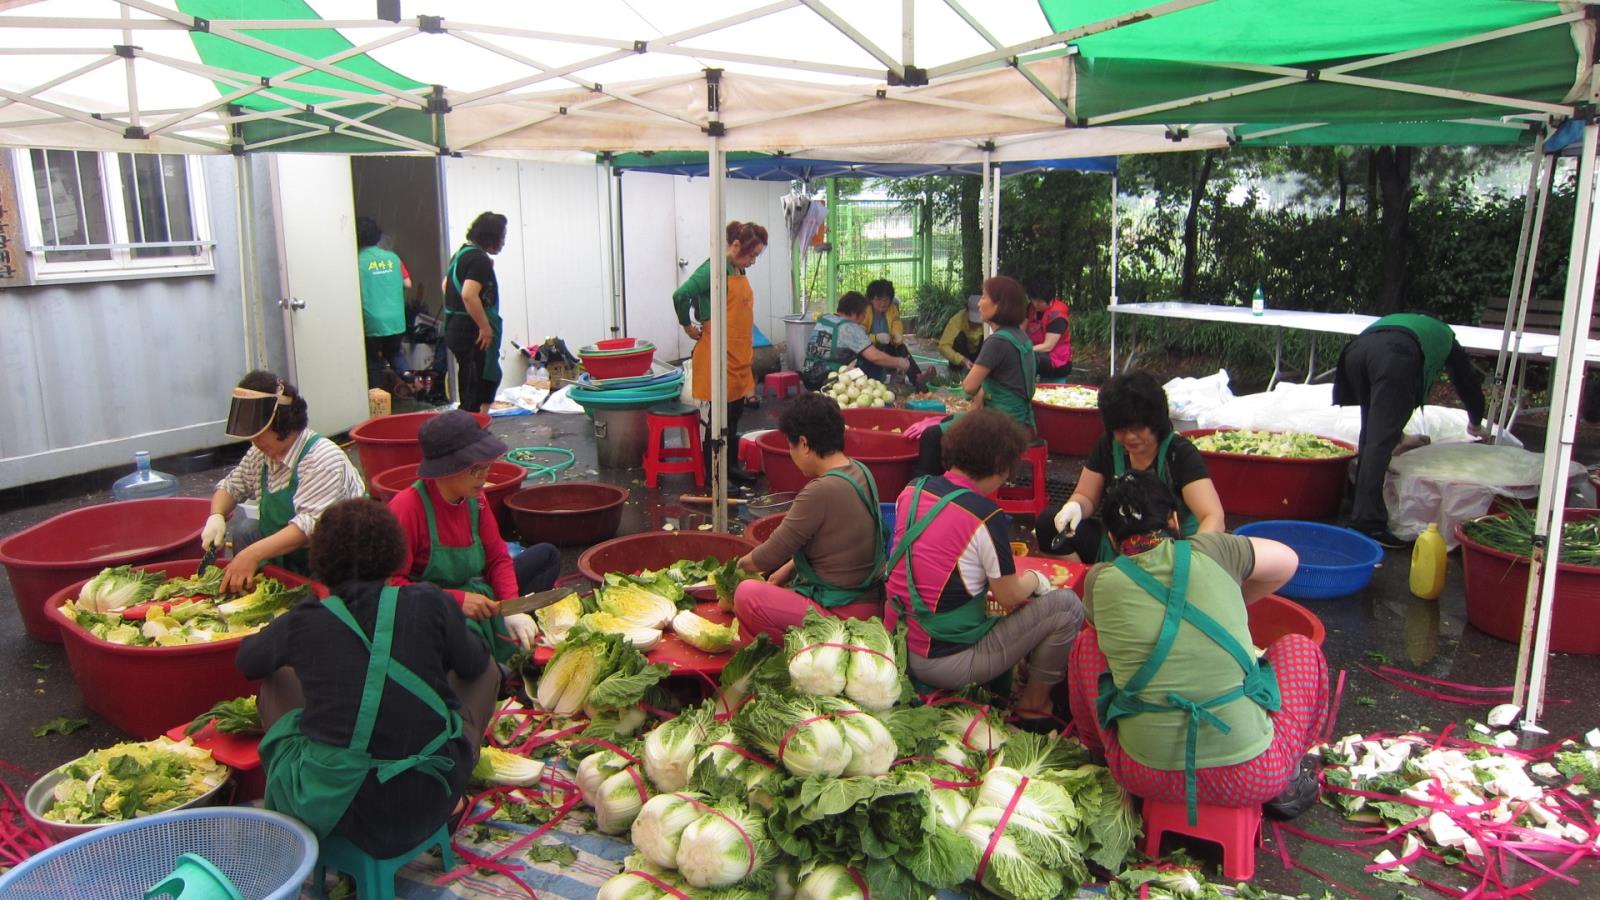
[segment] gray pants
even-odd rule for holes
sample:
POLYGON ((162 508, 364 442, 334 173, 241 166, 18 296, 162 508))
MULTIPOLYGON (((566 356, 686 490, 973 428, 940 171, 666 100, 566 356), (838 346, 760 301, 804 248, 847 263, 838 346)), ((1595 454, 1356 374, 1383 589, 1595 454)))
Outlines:
POLYGON ((235 555, 246 547, 262 539, 260 524, 258 519, 248 517, 239 509, 229 520, 227 527, 227 538, 231 545, 231 551, 228 555, 235 555))
POLYGON ((1070 649, 1083 624, 1085 611, 1079 597, 1069 589, 1062 588, 1044 594, 1000 619, 984 637, 967 649, 947 656, 928 658, 911 655, 908 668, 915 679, 937 688, 954 689, 969 685, 986 683, 1009 671, 1026 657, 1029 668, 1029 683, 1055 685, 1064 679, 1070 649))

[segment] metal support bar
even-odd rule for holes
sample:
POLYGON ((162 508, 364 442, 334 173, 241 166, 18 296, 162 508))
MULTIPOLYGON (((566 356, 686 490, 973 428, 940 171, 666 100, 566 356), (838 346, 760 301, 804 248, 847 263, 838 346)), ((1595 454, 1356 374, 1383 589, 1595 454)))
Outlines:
MULTIPOLYGON (((713 529, 720 532, 728 531, 727 494, 729 438, 727 423, 728 392, 727 387, 728 364, 727 353, 728 327, 726 266, 722 263, 727 251, 725 232, 726 209, 725 196, 726 161, 721 142, 722 129, 714 128, 708 130, 709 270, 711 277, 711 393, 710 404, 712 471, 713 529)), ((708 122, 715 123, 720 120, 720 70, 706 70, 708 122)))
POLYGON ((1540 184, 1539 174, 1550 156, 1536 150, 1532 159, 1525 196, 1524 212, 1519 232, 1519 238, 1507 300, 1506 312, 1502 326, 1502 339, 1497 355, 1493 383, 1494 393, 1488 410, 1487 419, 1492 424, 1498 424, 1500 412, 1506 404, 1505 392, 1507 379, 1509 351, 1513 326, 1512 312, 1516 310, 1520 318, 1521 310, 1517 308, 1522 294, 1519 289, 1525 270, 1528 246, 1540 184))
POLYGON ((863 33, 844 18, 818 0, 801 0, 801 3, 886 67, 891 74, 899 78, 905 78, 906 67, 887 52, 878 46, 863 33))
POLYGON ((1208 4, 1214 0, 1171 0, 1167 2, 1129 11, 1116 16, 1043 37, 1027 41, 930 68, 927 73, 930 80, 979 68, 1048 47, 1070 43, 1091 35, 1111 31, 1124 26, 1143 22, 1179 11, 1208 4))

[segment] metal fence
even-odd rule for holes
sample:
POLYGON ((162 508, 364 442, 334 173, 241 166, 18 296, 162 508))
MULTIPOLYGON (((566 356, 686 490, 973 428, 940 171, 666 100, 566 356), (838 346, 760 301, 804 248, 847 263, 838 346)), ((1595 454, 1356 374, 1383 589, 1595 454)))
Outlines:
POLYGON ((812 307, 831 307, 835 298, 849 290, 864 292, 869 282, 882 278, 892 281, 904 305, 902 315, 913 315, 916 292, 922 283, 952 283, 960 280, 960 238, 959 231, 929 228, 925 206, 918 203, 889 199, 837 199, 829 210, 829 236, 831 252, 811 255, 803 275, 812 307))

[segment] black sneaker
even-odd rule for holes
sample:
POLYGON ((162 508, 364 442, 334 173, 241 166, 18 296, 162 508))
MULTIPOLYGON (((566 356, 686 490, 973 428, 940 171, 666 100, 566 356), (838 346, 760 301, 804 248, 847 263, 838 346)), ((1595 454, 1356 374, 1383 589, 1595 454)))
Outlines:
POLYGON ((1412 542, 1407 541, 1397 536, 1387 529, 1381 529, 1376 531, 1362 532, 1385 549, 1403 549, 1410 546, 1412 542))
POLYGON ((1296 818, 1316 804, 1320 795, 1320 789, 1313 757, 1307 755, 1283 792, 1263 805, 1263 811, 1272 817, 1285 820, 1296 818))
POLYGON ((728 476, 731 482, 736 484, 745 486, 752 485, 757 481, 759 477, 745 468, 741 465, 733 465, 728 468, 728 476))

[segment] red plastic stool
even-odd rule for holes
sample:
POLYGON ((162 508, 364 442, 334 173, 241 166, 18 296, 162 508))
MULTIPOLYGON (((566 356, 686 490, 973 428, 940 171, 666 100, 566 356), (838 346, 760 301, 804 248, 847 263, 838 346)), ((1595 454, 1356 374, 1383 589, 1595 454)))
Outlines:
POLYGON ((1036 440, 1024 451, 1023 458, 1031 467, 1031 486, 1002 485, 995 493, 994 499, 1001 510, 1009 514, 1028 514, 1037 518, 1044 513, 1047 503, 1046 467, 1048 458, 1048 447, 1045 442, 1036 440))
POLYGON ((647 413, 648 441, 644 462, 645 482, 648 487, 656 487, 659 476, 665 474, 693 474, 697 488, 705 485, 705 474, 700 432, 700 421, 698 411, 678 403, 651 409, 647 413), (685 448, 664 446, 665 432, 682 429, 687 435, 685 448))
POLYGON ((799 373, 791 371, 776 371, 765 376, 763 383, 763 395, 769 397, 775 393, 781 398, 787 397, 791 387, 797 397, 802 391, 802 386, 799 373))
POLYGON ((1154 859, 1159 857, 1163 835, 1168 832, 1197 838, 1217 844, 1222 848, 1222 873, 1228 880, 1249 881, 1255 872, 1255 851, 1260 838, 1262 811, 1260 807, 1227 807, 1199 804, 1196 825, 1189 825, 1185 802, 1171 803, 1146 798, 1143 802, 1143 813, 1145 826, 1144 853, 1154 859))

